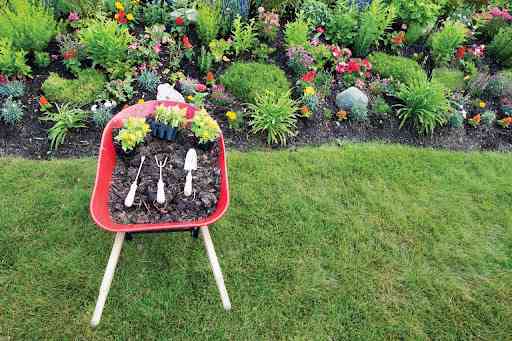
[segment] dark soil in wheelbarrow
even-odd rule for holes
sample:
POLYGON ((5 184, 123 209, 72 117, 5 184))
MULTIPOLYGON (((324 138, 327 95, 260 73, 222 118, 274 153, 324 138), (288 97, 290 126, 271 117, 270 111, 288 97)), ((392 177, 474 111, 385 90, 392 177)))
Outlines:
POLYGON ((195 147, 194 138, 190 136, 179 136, 177 142, 164 141, 148 135, 144 145, 138 147, 134 156, 124 158, 118 157, 112 179, 112 183, 110 191, 110 212, 113 219, 116 223, 127 224, 139 224, 192 221, 206 218, 214 211, 219 197, 221 176, 218 165, 219 147, 217 143, 208 151, 204 151, 195 147), (193 194, 187 198, 183 192, 187 173, 184 169, 186 153, 191 147, 196 149, 198 159, 197 170, 192 171, 193 181, 193 194), (161 162, 167 157, 167 162, 162 171, 162 176, 165 186, 165 192, 166 200, 164 204, 158 204, 156 200, 157 186, 159 178, 159 171, 155 159, 155 154, 161 162), (129 208, 124 206, 124 201, 136 176, 142 154, 146 157, 140 174, 134 204, 129 208))

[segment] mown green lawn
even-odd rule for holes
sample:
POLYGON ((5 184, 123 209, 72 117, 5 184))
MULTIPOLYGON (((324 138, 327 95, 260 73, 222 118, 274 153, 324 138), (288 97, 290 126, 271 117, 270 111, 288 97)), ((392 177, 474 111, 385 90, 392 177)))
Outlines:
POLYGON ((0 339, 19 340, 51 339, 244 340, 370 340, 393 339, 418 340, 461 340, 465 339, 510 340, 512 333, 512 155, 491 153, 458 153, 373 144, 361 144, 274 152, 229 153, 232 203, 227 215, 211 229, 234 309, 224 313, 201 241, 193 241, 188 233, 142 235, 125 244, 99 329, 90 330, 89 322, 114 236, 97 228, 89 218, 88 203, 95 172, 95 159, 40 162, 14 159, 0 159, 0 339))

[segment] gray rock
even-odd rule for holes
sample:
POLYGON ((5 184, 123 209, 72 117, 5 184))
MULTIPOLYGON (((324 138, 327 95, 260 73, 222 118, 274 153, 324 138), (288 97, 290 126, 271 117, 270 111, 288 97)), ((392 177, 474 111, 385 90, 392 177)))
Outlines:
POLYGON ((196 23, 197 21, 197 17, 198 15, 197 10, 193 9, 189 9, 181 8, 183 9, 178 9, 170 13, 170 16, 172 20, 174 20, 178 17, 186 18, 188 22, 192 23, 196 23))
POLYGON ((165 84, 160 84, 157 89, 157 100, 166 100, 178 102, 185 103, 185 99, 184 98, 174 87, 167 83, 163 83, 165 84))
POLYGON ((367 95, 356 87, 351 87, 336 95, 336 104, 340 110, 350 110, 356 104, 358 104, 366 108, 367 108, 368 104, 368 99, 367 95))

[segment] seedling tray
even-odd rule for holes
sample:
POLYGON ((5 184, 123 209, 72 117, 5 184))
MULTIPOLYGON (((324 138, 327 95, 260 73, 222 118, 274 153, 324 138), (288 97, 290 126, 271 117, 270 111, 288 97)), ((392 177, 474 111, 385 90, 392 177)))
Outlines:
POLYGON ((112 118, 104 129, 101 141, 98 161, 96 178, 90 204, 90 213, 93 220, 100 227, 111 232, 145 232, 168 231, 179 231, 190 230, 198 227, 211 225, 221 218, 228 208, 229 202, 229 189, 224 140, 222 135, 218 138, 219 148, 218 166, 220 170, 221 181, 220 186, 220 195, 215 209, 212 214, 202 220, 188 221, 167 222, 150 224, 122 224, 114 222, 111 216, 109 208, 109 195, 112 179, 113 172, 115 168, 117 160, 116 152, 114 146, 112 133, 113 129, 121 128, 127 118, 132 116, 143 117, 149 117, 154 111, 155 107, 161 104, 168 106, 179 105, 187 108, 187 117, 193 117, 198 108, 184 103, 178 103, 170 101, 149 101, 142 104, 137 104, 126 108, 112 118))

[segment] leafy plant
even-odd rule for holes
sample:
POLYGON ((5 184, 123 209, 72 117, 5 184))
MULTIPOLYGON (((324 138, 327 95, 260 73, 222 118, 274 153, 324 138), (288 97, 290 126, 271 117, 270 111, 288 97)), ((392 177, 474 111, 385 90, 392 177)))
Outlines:
POLYGON ((221 131, 219 126, 217 122, 202 108, 200 111, 196 113, 193 119, 191 126, 191 130, 199 141, 199 143, 206 143, 216 141, 220 135, 221 131))
POLYGON ((10 40, 16 49, 22 49, 26 51, 41 51, 45 49, 50 41, 55 35, 57 31, 57 25, 52 12, 44 6, 40 0, 9 0, 9 4, 5 6, 0 6, 0 37, 10 40))
POLYGON ((288 47, 304 47, 308 44, 310 29, 308 24, 303 18, 299 16, 296 21, 288 23, 286 26, 284 34, 285 36, 285 42, 288 47))
POLYGON ((138 117, 129 117, 125 122, 123 128, 119 131, 118 135, 113 139, 120 143, 123 151, 128 152, 132 150, 139 144, 143 142, 146 136, 151 130, 149 124, 147 124, 144 118, 138 117))
POLYGON ((52 3, 55 16, 62 16, 66 15, 71 12, 75 12, 79 14, 82 18, 91 18, 95 16, 100 11, 104 9, 103 2, 96 0, 43 0, 43 2, 48 2, 52 3))
POLYGON ((301 5, 301 10, 303 14, 304 19, 311 25, 316 28, 320 26, 325 27, 327 23, 330 19, 331 13, 329 8, 326 3, 318 0, 305 0, 301 5))
POLYGON ((461 22, 446 21, 442 29, 432 35, 432 53, 436 65, 445 65, 452 59, 455 52, 455 49, 463 44, 466 38, 467 32, 467 28, 461 22))
POLYGON ((105 127, 112 117, 112 108, 105 106, 106 105, 102 105, 100 106, 95 108, 95 110, 92 110, 92 119, 96 126, 101 128, 105 127))
POLYGON ((489 54, 495 58, 500 64, 507 66, 512 66, 512 26, 507 26, 509 27, 504 27, 499 30, 488 47, 489 54))
POLYGON ((183 58, 184 54, 183 50, 180 45, 173 40, 172 40, 167 44, 167 49, 169 57, 169 61, 167 65, 168 65, 171 70, 175 70, 179 69, 181 62, 183 58))
POLYGON ((119 80, 112 80, 106 84, 104 94, 103 92, 103 97, 107 99, 112 98, 116 100, 121 103, 127 102, 132 98, 134 94, 134 90, 132 85, 132 81, 133 81, 131 77, 128 77, 123 80, 117 79, 119 80))
POLYGON ((267 144, 279 143, 286 146, 287 138, 293 135, 296 125, 296 117, 297 105, 295 101, 290 98, 290 91, 280 92, 266 90, 257 96, 254 104, 249 104, 249 108, 252 110, 251 117, 252 133, 265 133, 267 136, 267 144))
POLYGON ((370 54, 368 58, 372 65, 375 72, 386 78, 392 78, 403 83, 407 83, 415 79, 426 80, 427 76, 425 72, 417 62, 409 58, 389 55, 381 52, 376 52, 371 54, 370 54))
POLYGON ((326 37, 335 44, 347 46, 352 46, 357 33, 359 12, 357 8, 353 2, 346 0, 338 0, 331 16, 326 26, 326 37))
POLYGON ((352 121, 359 122, 364 122, 368 121, 368 111, 367 106, 363 105, 359 103, 355 103, 353 107, 351 108, 349 117, 352 121))
POLYGON ((196 25, 198 36, 206 47, 214 39, 215 39, 219 32, 221 23, 221 11, 220 2, 217 2, 212 5, 205 2, 199 5, 197 9, 197 21, 196 25))
POLYGON ((201 73, 204 74, 213 68, 212 67, 214 58, 213 55, 209 52, 207 52, 206 48, 202 45, 201 50, 201 51, 198 57, 198 66, 201 73))
POLYGON ((251 19, 248 23, 242 23, 240 17, 237 17, 233 23, 233 28, 232 32, 233 36, 233 41, 232 45, 235 52, 237 56, 243 53, 248 52, 254 48, 258 40, 254 26, 254 20, 251 19))
POLYGON ((53 122, 55 124, 48 130, 48 138, 50 141, 50 149, 55 150, 59 145, 63 144, 68 133, 73 129, 84 128, 85 126, 85 121, 88 115, 88 113, 78 108, 74 107, 69 102, 61 106, 57 105, 57 112, 50 112, 45 116, 40 118, 40 120, 53 122))
POLYGON ((288 92, 290 85, 285 74, 277 65, 257 63, 233 63, 219 79, 222 84, 235 96, 247 102, 255 103, 257 96, 263 93, 267 90, 278 93, 288 92))
POLYGON ((45 68, 49 66, 51 62, 50 56, 49 53, 36 51, 34 55, 35 64, 39 67, 41 68, 45 68))
POLYGON ((215 62, 221 62, 226 53, 228 52, 231 46, 231 42, 224 39, 220 39, 218 40, 214 39, 209 43, 209 47, 212 54, 214 58, 215 62))
POLYGON ((372 107, 372 111, 380 115, 381 116, 385 116, 391 112, 391 108, 388 103, 387 103, 383 97, 379 96, 380 97, 377 97, 373 103, 372 107))
POLYGON ((406 84, 402 84, 398 92, 397 96, 404 104, 399 106, 398 115, 401 120, 400 128, 407 122, 410 121, 420 134, 432 134, 435 128, 446 123, 447 119, 446 113, 450 110, 449 102, 444 93, 444 89, 440 84, 428 82, 427 80, 413 79, 406 84))
POLYGON ((160 78, 156 71, 148 70, 146 69, 141 72, 137 79, 137 82, 141 88, 147 91, 152 93, 156 91, 157 88, 160 83, 160 78))
POLYGON ((93 63, 105 67, 109 72, 113 74, 117 67, 121 64, 126 64, 127 58, 128 46, 133 38, 126 27, 119 26, 116 22, 111 20, 105 21, 98 21, 94 20, 84 29, 80 31, 80 39, 85 48, 87 55, 92 59, 93 63))
POLYGON ((56 38, 59 46, 60 52, 63 58, 63 64, 65 65, 66 69, 76 75, 81 71, 81 63, 84 58, 85 60, 84 51, 83 53, 84 48, 77 38, 75 34, 58 34, 56 38))
POLYGON ((490 98, 496 98, 500 97, 505 94, 506 87, 512 87, 512 82, 507 80, 506 78, 499 74, 497 74, 490 78, 484 90, 485 94, 490 98))
POLYGON ((27 65, 26 58, 26 52, 22 50, 18 50, 14 48, 10 39, 0 37, 0 73, 4 74, 8 76, 17 75, 27 76, 31 74, 31 68, 27 65))
POLYGON ((11 97, 8 97, 5 101, 0 108, 0 118, 6 123, 13 126, 20 122, 24 115, 23 109, 23 105, 19 101, 15 100, 11 97))
POLYGON ((287 51, 287 55, 288 61, 287 65, 290 67, 295 75, 300 76, 307 72, 314 64, 314 60, 313 56, 302 47, 290 47, 287 51))
POLYGON ((169 12, 171 12, 170 6, 168 5, 166 1, 156 0, 152 0, 146 4, 143 8, 143 19, 145 26, 152 26, 156 24, 170 24, 170 19, 169 12))
POLYGON ((444 68, 437 68, 433 70, 432 75, 432 81, 437 82, 444 86, 447 90, 452 91, 459 91, 464 89, 465 85, 464 77, 464 73, 460 70, 447 68, 443 67, 444 68))
POLYGON ((70 103, 71 105, 80 106, 86 105, 94 102, 101 93, 105 85, 105 78, 103 74, 93 69, 87 69, 80 72, 77 79, 70 80, 62 78, 57 73, 51 73, 42 86, 42 90, 46 96, 51 102, 70 103))
POLYGON ((495 112, 490 110, 487 110, 481 114, 481 123, 482 123, 488 126, 492 126, 496 120, 496 114, 495 112))
POLYGON ((155 109, 154 113, 156 121, 170 126, 176 128, 185 124, 186 119, 187 107, 182 108, 178 105, 170 107, 167 107, 161 104, 155 109))
POLYGON ((264 43, 262 43, 254 50, 254 54, 257 61, 263 63, 267 61, 268 61, 269 56, 275 52, 276 50, 275 48, 271 47, 264 43))
POLYGON ((440 13, 442 5, 445 1, 421 0, 392 0, 392 2, 398 10, 398 16, 407 24, 415 24, 422 27, 435 23, 440 13))
POLYGON ((0 96, 17 98, 23 96, 25 92, 25 85, 22 81, 16 80, 14 80, 0 85, 0 96))
POLYGON ((393 22, 396 16, 396 8, 392 5, 387 6, 380 0, 373 0, 370 5, 361 15, 359 29, 354 42, 354 48, 357 55, 361 56, 365 56, 368 54, 370 47, 380 40, 383 35, 385 30, 389 28, 393 22))

